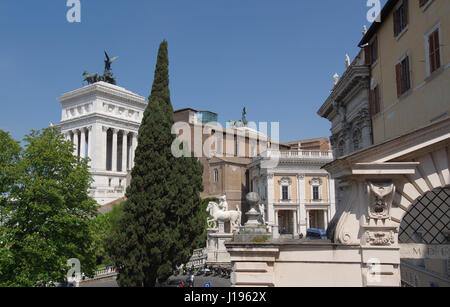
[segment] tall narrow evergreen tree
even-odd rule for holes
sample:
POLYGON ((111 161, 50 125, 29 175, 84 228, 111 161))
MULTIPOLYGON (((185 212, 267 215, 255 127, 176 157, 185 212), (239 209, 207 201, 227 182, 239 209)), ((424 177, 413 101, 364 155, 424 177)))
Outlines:
POLYGON ((195 158, 175 158, 170 149, 176 137, 171 132, 173 124, 173 109, 170 98, 169 83, 167 42, 163 41, 160 45, 152 90, 139 132, 138 143, 135 154, 135 166, 132 171, 132 179, 126 194, 127 198, 117 234, 110 247, 110 251, 121 271, 118 281, 120 286, 154 286, 157 279, 161 281, 166 280, 174 267, 187 262, 197 240, 204 230, 204 223, 199 217, 198 211, 201 210, 202 172, 202 164, 195 158))

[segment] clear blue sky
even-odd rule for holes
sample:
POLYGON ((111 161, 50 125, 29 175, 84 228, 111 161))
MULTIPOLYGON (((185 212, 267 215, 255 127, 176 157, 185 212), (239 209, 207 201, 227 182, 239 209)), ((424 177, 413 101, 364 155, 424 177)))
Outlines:
POLYGON ((66 19, 66 0, 0 0, 0 129, 9 131, 14 138, 19 140, 32 129, 39 129, 60 121, 61 111, 57 99, 62 93, 82 87, 82 71, 103 72, 103 50, 107 49, 111 56, 121 56, 112 66, 119 85, 148 98, 151 88, 158 46, 164 38, 169 42, 171 93, 172 102, 175 109, 190 107, 218 112, 220 122, 240 119, 243 106, 248 108, 250 121, 280 121, 281 141, 290 141, 330 135, 328 121, 319 117, 316 113, 328 95, 333 83, 333 73, 338 72, 340 76, 345 69, 345 52, 353 58, 358 52, 357 44, 362 36, 362 25, 370 25, 366 18, 366 0, 185 0, 82 0, 82 23, 68 23, 66 19))

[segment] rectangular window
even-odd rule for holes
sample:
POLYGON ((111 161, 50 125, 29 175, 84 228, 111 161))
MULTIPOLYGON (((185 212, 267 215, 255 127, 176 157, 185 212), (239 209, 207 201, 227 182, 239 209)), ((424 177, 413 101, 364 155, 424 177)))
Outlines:
POLYGON ((407 27, 408 23, 408 0, 403 0, 402 4, 400 6, 397 10, 394 11, 394 36, 396 37, 407 27))
POLYGON ((428 39, 429 57, 430 73, 432 73, 437 70, 441 66, 440 59, 440 50, 439 33, 439 29, 438 29, 433 32, 433 33, 429 35, 428 39))
POLYGON ((381 104, 380 99, 379 86, 377 85, 374 89, 370 91, 370 106, 371 116, 373 116, 377 114, 381 111, 381 104))
POLYGON ((313 187, 313 200, 319 200, 319 187, 313 187))
POLYGON ((215 169, 214 172, 214 182, 217 183, 218 183, 219 179, 219 176, 218 169, 215 169))
POLYGON ((378 41, 376 36, 374 39, 374 40, 365 47, 365 64, 367 65, 371 65, 375 63, 378 58, 378 41))
POLYGON ((421 7, 421 8, 428 4, 428 3, 432 1, 433 0, 419 0, 419 7, 421 7))
POLYGON ((282 200, 287 201, 285 200, 289 200, 289 193, 288 186, 282 186, 282 200))
POLYGON ((396 65, 396 73, 397 87, 397 91, 398 97, 402 96, 403 94, 409 90, 411 85, 410 76, 409 60, 409 56, 406 56, 401 62, 396 65))

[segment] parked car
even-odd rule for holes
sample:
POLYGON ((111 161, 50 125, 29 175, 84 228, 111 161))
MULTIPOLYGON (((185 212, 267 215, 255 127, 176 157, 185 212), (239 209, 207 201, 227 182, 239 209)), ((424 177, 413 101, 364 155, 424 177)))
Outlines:
POLYGON ((307 230, 306 239, 313 240, 326 240, 328 239, 325 230, 312 228, 307 230))
POLYGON ((212 273, 213 272, 209 269, 207 268, 205 269, 204 270, 204 276, 210 276, 212 273))

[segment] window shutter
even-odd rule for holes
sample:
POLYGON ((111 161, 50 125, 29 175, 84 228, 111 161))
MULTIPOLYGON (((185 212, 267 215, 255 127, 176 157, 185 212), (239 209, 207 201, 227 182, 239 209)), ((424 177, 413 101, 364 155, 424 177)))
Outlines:
POLYGON ((398 63, 395 68, 396 69, 397 93, 397 94, 399 98, 402 94, 402 80, 401 67, 401 63, 398 63))
POLYGON ((408 4, 409 0, 403 0, 403 5, 404 21, 404 26, 408 25, 408 19, 409 13, 408 4))
POLYGON ((378 59, 378 41, 377 36, 376 36, 372 44, 373 44, 373 48, 372 61, 373 62, 378 59))
POLYGON ((374 108, 375 114, 377 114, 381 111, 380 100, 379 90, 379 86, 377 85, 374 90, 374 108))
POLYGON ((434 45, 435 47, 434 40, 434 36, 435 35, 431 34, 428 39, 429 47, 429 57, 430 73, 434 72, 435 68, 435 58, 434 45))
POLYGON ((365 63, 366 65, 370 65, 372 64, 371 61, 371 47, 370 45, 366 45, 368 46, 364 47, 365 55, 365 63))
POLYGON ((397 10, 398 11, 394 11, 393 17, 394 33, 395 38, 398 35, 399 31, 399 11, 397 10))
POLYGON ((371 116, 374 116, 375 114, 374 95, 374 90, 370 90, 369 95, 370 112, 371 116))
POLYGON ((434 47, 435 61, 436 69, 440 68, 440 47, 439 34, 439 30, 436 30, 434 33, 434 47))
POLYGON ((409 57, 408 55, 405 59, 406 62, 405 66, 406 72, 404 78, 405 76, 406 84, 405 91, 409 90, 411 86, 410 73, 409 57))

